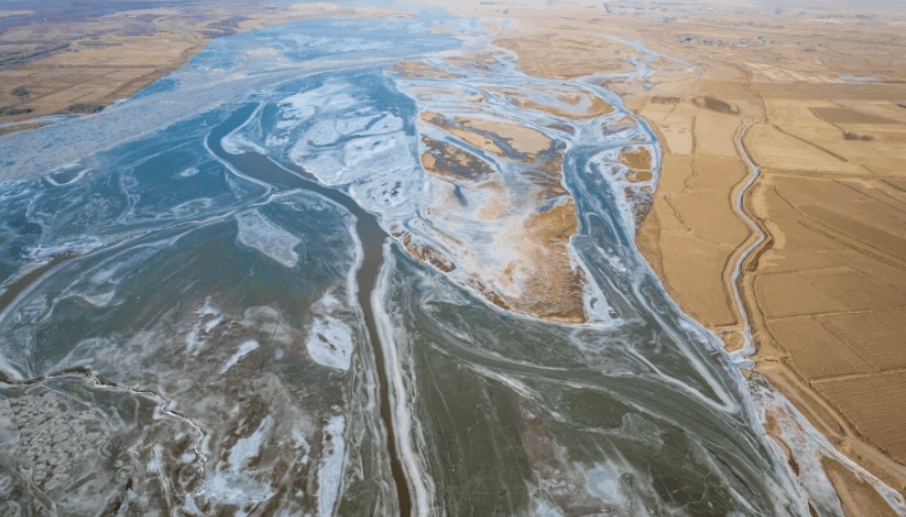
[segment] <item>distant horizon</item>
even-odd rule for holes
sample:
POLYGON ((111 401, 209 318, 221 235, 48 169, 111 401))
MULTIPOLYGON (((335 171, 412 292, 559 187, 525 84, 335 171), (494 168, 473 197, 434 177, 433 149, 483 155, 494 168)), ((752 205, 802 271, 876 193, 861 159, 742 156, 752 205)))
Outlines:
MULTIPOLYGON (((493 2, 480 2, 485 5, 504 4, 546 4, 550 6, 576 4, 582 5, 599 4, 631 5, 636 4, 699 4, 732 5, 739 7, 766 7, 787 9, 808 8, 830 9, 835 8, 862 8, 900 6, 906 6, 906 0, 875 0, 868 2, 853 0, 797 0, 793 1, 779 0, 750 0, 743 2, 735 2, 727 0, 688 0, 664 2, 659 0, 624 0, 591 2, 562 0, 518 0, 510 2, 502 0, 493 2)), ((222 5, 233 3, 246 5, 250 2, 213 0, 103 0, 94 2, 75 0, 62 1, 48 0, 0 0, 0 4, 6 8, 8 6, 23 10, 29 10, 51 7, 63 8, 65 6, 75 4, 101 7, 105 5, 126 4, 146 4, 184 6, 212 3, 222 5)), ((389 5, 410 3, 405 1, 383 0, 261 0, 253 3, 268 5, 320 3, 378 5, 389 5)), ((415 2, 419 4, 431 5, 439 2, 415 2)), ((474 0, 474 4, 480 1, 474 0)))

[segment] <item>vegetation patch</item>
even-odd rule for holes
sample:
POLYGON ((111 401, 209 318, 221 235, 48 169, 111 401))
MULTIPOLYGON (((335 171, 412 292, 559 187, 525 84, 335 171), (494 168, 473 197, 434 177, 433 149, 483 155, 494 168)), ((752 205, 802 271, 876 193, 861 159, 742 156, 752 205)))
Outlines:
POLYGON ((90 114, 97 113, 103 110, 105 106, 98 104, 80 103, 78 104, 74 104, 68 107, 66 111, 70 113, 77 114, 90 114))
POLYGON ((18 97, 22 100, 29 98, 30 93, 25 86, 20 86, 11 90, 11 94, 18 97))
POLYGON ((650 100, 651 103, 656 104, 663 104, 667 105, 676 104, 680 102, 680 97, 674 96, 653 96, 650 100))
POLYGON ((878 116, 861 112, 847 108, 831 107, 813 107, 811 109, 816 116, 829 123, 834 124, 898 124, 893 120, 878 116))
POLYGON ((844 139, 854 141, 854 140, 867 141, 871 141, 875 139, 872 135, 859 135, 855 133, 851 132, 844 132, 843 135, 844 139))
POLYGON ((705 97, 697 97, 693 99, 693 104, 700 108, 704 108, 713 111, 722 113, 738 115, 740 113, 739 108, 717 98, 707 96, 705 97))
POLYGON ((32 108, 19 108, 12 106, 6 107, 0 107, 0 116, 12 116, 31 113, 33 111, 32 108))

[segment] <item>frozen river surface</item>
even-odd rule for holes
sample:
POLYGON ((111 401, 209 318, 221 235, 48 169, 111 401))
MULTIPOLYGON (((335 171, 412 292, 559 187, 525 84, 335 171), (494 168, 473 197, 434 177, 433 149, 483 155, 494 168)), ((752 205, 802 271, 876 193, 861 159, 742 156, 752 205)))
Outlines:
MULTIPOLYGON (((603 87, 606 77, 554 82, 516 72, 514 55, 487 46, 492 34, 472 20, 306 21, 216 40, 183 69, 99 115, 0 138, 0 280, 0 515, 569 515, 808 516, 810 503, 823 515, 840 515, 839 505, 822 475, 792 471, 780 449, 766 435, 749 385, 711 335, 677 310, 633 245, 634 230, 657 180, 659 152, 655 135, 603 87), (456 35, 434 30, 443 21, 456 35)), ((617 79, 643 81, 653 54, 638 46, 637 71, 617 79)))

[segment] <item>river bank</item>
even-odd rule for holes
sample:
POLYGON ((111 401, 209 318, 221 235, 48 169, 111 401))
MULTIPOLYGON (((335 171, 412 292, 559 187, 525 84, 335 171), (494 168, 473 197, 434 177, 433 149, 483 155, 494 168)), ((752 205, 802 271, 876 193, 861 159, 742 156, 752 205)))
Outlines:
POLYGON ((36 3, 28 10, 0 12, 0 43, 4 47, 0 57, 0 136, 7 133, 32 129, 60 117, 92 114, 131 96, 183 66, 204 47, 216 38, 304 19, 331 18, 388 18, 411 15, 405 11, 361 5, 351 6, 324 3, 263 5, 255 3, 211 2, 182 7, 171 4, 150 2, 134 5, 127 2, 72 6, 62 3, 36 3))
POLYGON ((64 121, 26 135, 46 145, 11 146, 25 134, 7 136, 8 169, 33 177, 2 184, 4 220, 18 221, 18 207, 27 206, 4 264, 14 275, 27 276, 26 265, 67 249, 79 254, 30 283, 2 312, 4 392, 15 427, 4 427, 4 472, 40 472, 35 478, 17 474, 16 485, 49 495, 27 501, 31 506, 181 508, 192 515, 230 511, 263 516, 279 509, 328 515, 404 513, 410 498, 414 514, 535 513, 645 515, 652 508, 697 514, 808 514, 808 505, 838 515, 830 484, 817 477, 801 483, 764 431, 744 379, 715 339, 676 307, 633 245, 635 232, 651 199, 662 159, 656 135, 608 88, 608 81, 646 81, 662 56, 629 39, 614 44, 633 60, 632 69, 605 75, 555 80, 519 73, 513 52, 489 44, 497 32, 474 19, 424 17, 418 20, 305 22, 218 39, 171 77, 174 81, 91 117, 64 121), (34 413, 64 423, 79 416, 63 408, 103 408, 122 397, 139 400, 139 416, 83 424, 98 430, 97 441, 124 444, 95 450, 69 442, 79 461, 44 443, 48 428, 31 426, 34 413), (533 278, 527 251, 568 274, 556 278, 572 289, 552 289, 533 278), (86 497, 67 496, 67 483, 88 463, 104 465, 86 497), (74 368, 90 374, 63 380, 48 374, 74 368), (38 460, 24 454, 21 442, 41 448, 38 460), (131 486, 150 486, 142 497, 126 498, 131 486), (546 311, 558 299, 568 310, 546 311), (127 458, 115 465, 108 450, 127 458), (83 152, 74 162, 69 143, 83 152), (95 378, 103 385, 80 389, 95 378))
MULTIPOLYGON (((606 86, 620 93, 627 105, 651 124, 665 150, 653 205, 637 235, 636 243, 680 307, 721 337, 727 350, 740 359, 751 353, 755 373, 770 379, 827 438, 844 463, 854 461, 902 494, 906 491, 897 416, 906 391, 899 380, 901 363, 889 355, 903 294, 902 255, 891 248, 901 237, 890 221, 899 219, 888 207, 901 205, 899 158, 892 146, 901 139, 903 117, 896 100, 905 94, 895 74, 882 74, 883 62, 842 58, 842 50, 869 55, 898 22, 863 21, 831 36, 803 13, 776 16, 738 7, 708 21, 675 23, 643 8, 632 14, 608 8, 608 16, 594 17, 579 6, 551 13, 513 4, 507 7, 480 7, 468 12, 519 20, 499 41, 518 53, 523 70, 558 78, 618 71, 625 60, 603 34, 629 35, 688 63, 688 69, 672 67, 665 60, 648 81, 610 81, 606 86), (816 61, 791 67, 802 44, 811 50, 826 45, 816 61), (880 32, 878 41, 854 43, 862 23, 880 32), (825 208, 841 200, 851 205, 820 213, 804 203, 823 203, 825 208), (758 20, 755 29, 738 29, 737 16, 758 20), (881 211, 871 222, 857 213, 869 206, 881 211), (851 81, 849 76, 874 77, 877 85, 851 81), (700 33, 705 27, 727 39, 706 38, 700 33), (788 23, 782 32, 768 25, 781 18, 788 23), (532 47, 531 38, 546 39, 547 45, 532 47), (855 323, 862 335, 845 329, 855 323), (593 49, 607 48, 600 60, 593 49), (751 171, 763 170, 757 181, 751 171)), ((892 511, 863 477, 841 474, 830 462, 827 467, 848 516, 868 511, 887 516, 892 511)), ((841 16, 856 21, 858 12, 841 11, 841 16)), ((679 15, 685 6, 670 7, 679 15)))
MULTIPOLYGON (((784 76, 767 64, 795 47, 794 34, 810 30, 807 21, 783 34, 773 30, 770 41, 741 32, 736 43, 703 42, 682 32, 700 30, 692 23, 673 28, 653 20, 623 18, 619 24, 605 18, 589 23, 623 35, 630 26, 644 43, 691 63, 690 70, 669 69, 653 74, 648 83, 610 83, 630 107, 651 123, 664 146, 663 166, 652 208, 638 232, 637 244, 680 307, 723 338, 726 348, 739 358, 754 351, 754 371, 770 379, 842 453, 903 494, 905 490, 898 417, 905 392, 899 379, 900 361, 888 355, 902 305, 903 281, 902 256, 891 247, 902 238, 891 222, 900 219, 888 208, 901 205, 899 156, 892 150, 901 137, 903 116, 895 101, 905 93, 897 84, 853 84, 833 74, 858 66, 860 75, 878 74, 879 63, 858 64, 841 58, 814 75, 784 76), (858 211, 883 211, 870 220, 858 211), (852 144, 852 133, 872 136, 852 144), (751 321, 752 341, 746 341, 747 320, 751 321), (841 200, 849 205, 820 212, 841 200), (764 169, 758 181, 751 176, 755 169, 764 169), (863 329, 861 336, 846 326, 863 329)), ((839 468, 828 466, 848 516, 870 511, 889 516, 891 511, 862 477, 842 476, 839 468)), ((555 20, 523 10, 523 23, 538 32, 572 29, 590 39, 579 10, 555 20)), ((827 57, 843 47, 870 52, 873 46, 852 46, 849 31, 821 41, 831 44, 827 57)), ((571 60, 582 60, 581 48, 571 46, 571 60)), ((520 56, 541 64, 540 54, 526 53, 520 56)), ((713 22, 733 25, 732 13, 713 22)), ((580 65, 574 73, 587 73, 580 65)))

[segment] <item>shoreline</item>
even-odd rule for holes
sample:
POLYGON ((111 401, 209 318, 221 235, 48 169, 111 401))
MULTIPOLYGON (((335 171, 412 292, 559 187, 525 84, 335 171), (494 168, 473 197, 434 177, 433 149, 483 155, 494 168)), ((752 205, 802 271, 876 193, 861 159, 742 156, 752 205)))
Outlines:
MULTIPOLYGON (((824 455, 822 464, 847 517, 862 517, 868 515, 902 517, 879 492, 884 489, 892 490, 901 496, 906 495, 906 466, 898 463, 876 446, 861 439, 853 432, 853 425, 830 404, 811 390, 807 382, 802 380, 780 358, 764 357, 766 352, 755 344, 765 331, 753 316, 747 295, 752 289, 752 274, 745 274, 773 240, 760 218, 751 215, 746 209, 752 191, 757 185, 761 170, 746 150, 744 140, 746 131, 756 123, 748 122, 741 128, 736 137, 741 157, 746 160, 748 170, 757 172, 744 178, 727 192, 730 203, 739 216, 744 219, 753 231, 734 251, 721 275, 723 285, 730 286, 735 309, 740 318, 735 323, 724 327, 738 326, 731 336, 720 333, 718 328, 694 317, 697 322, 724 341, 724 350, 747 378, 756 373, 781 394, 822 437, 826 439, 839 458, 824 455), (734 341, 732 336, 745 336, 741 343, 734 341), (865 510, 864 504, 871 504, 871 510, 865 510)), ((796 462, 790 447, 781 437, 779 430, 770 428, 774 417, 770 413, 764 428, 794 466, 796 462)), ((636 246, 651 266, 655 266, 649 251, 644 251, 637 231, 636 246)), ((663 266, 653 268, 657 277, 667 289, 669 277, 663 274, 663 266)), ((660 144, 665 146, 666 140, 655 124, 650 124, 660 144)), ((634 115, 646 120, 639 111, 630 109, 634 115)))
MULTIPOLYGON (((748 212, 745 207, 747 201, 751 202, 749 194, 761 175, 761 169, 753 160, 744 142, 746 134, 753 124, 748 122, 737 137, 740 154, 753 174, 731 198, 735 199, 734 208, 752 229, 758 232, 756 242, 739 247, 743 250, 736 259, 731 279, 736 305, 744 330, 744 343, 741 349, 729 351, 730 357, 739 357, 737 362, 752 361, 752 371, 761 375, 785 397, 832 445, 837 453, 852 461, 855 465, 902 495, 902 487, 906 485, 906 467, 893 462, 890 457, 852 434, 852 425, 824 400, 814 395, 806 384, 785 366, 782 361, 771 358, 763 358, 761 348, 756 346, 754 336, 766 330, 755 323, 746 293, 752 293, 753 279, 745 274, 770 244, 770 236, 762 221, 748 212)), ((834 484, 847 515, 857 510, 850 494, 840 493, 857 487, 857 482, 865 483, 864 479, 848 479, 834 484)), ((790 451, 787 444, 775 433, 768 431, 792 460, 794 456, 790 451)), ((869 480, 869 484, 880 494, 879 486, 869 480)), ((845 468, 852 474, 856 474, 850 466, 845 468)), ((826 456, 828 463, 837 460, 826 456)), ((826 466, 826 473, 834 480, 826 466)))
MULTIPOLYGON (((750 329, 751 350, 746 355, 753 364, 752 371, 761 375, 783 394, 834 447, 836 451, 856 464, 900 494, 906 496, 906 466, 899 464, 874 444, 869 443, 861 438, 850 420, 840 414, 839 410, 812 389, 808 380, 800 378, 776 352, 759 342, 768 331, 763 321, 759 321, 758 312, 752 309, 755 285, 754 271, 761 255, 771 243, 770 234, 764 225, 766 221, 754 214, 753 207, 745 208, 753 203, 752 198, 743 192, 740 196, 740 204, 734 206, 742 217, 761 233, 763 238, 756 244, 749 247, 737 263, 739 275, 733 288, 739 291, 739 308, 750 329)), ((741 136, 739 141, 742 155, 756 168, 741 136)), ((750 192, 758 180, 756 176, 746 191, 750 192)))
POLYGON ((329 18, 390 18, 412 15, 393 7, 380 8, 367 6, 346 7, 340 4, 290 4, 279 7, 232 4, 212 5, 198 10, 162 7, 111 10, 96 20, 90 17, 64 22, 60 15, 45 24, 39 23, 32 17, 27 17, 0 30, 0 42, 8 47, 14 57, 18 48, 28 49, 39 43, 48 47, 47 51, 26 53, 22 60, 5 64, 0 70, 0 136, 52 124, 56 119, 86 116, 100 111, 132 96, 183 67, 212 41, 222 37, 306 19, 329 18))
POLYGON ((751 122, 746 124, 735 138, 740 155, 745 159, 747 168, 751 173, 744 183, 736 186, 731 190, 731 197, 734 201, 733 207, 752 230, 752 234, 756 237, 754 242, 748 244, 751 236, 744 242, 748 246, 738 248, 739 254, 735 252, 731 255, 731 261, 734 265, 729 278, 729 283, 734 296, 734 306, 743 329, 743 342, 741 348, 729 351, 730 355, 739 361, 746 360, 756 352, 753 341, 751 321, 740 288, 743 276, 743 268, 752 256, 767 240, 767 232, 752 218, 744 210, 746 195, 757 181, 761 173, 760 168, 752 160, 745 148, 744 139, 747 132, 752 126, 751 122))
POLYGON ((401 517, 411 517, 413 502, 410 492, 410 482, 399 455, 397 438, 399 430, 395 424, 392 401, 396 397, 390 393, 385 355, 386 345, 383 341, 376 315, 372 297, 376 291, 378 279, 384 260, 384 247, 389 237, 380 227, 375 216, 366 211, 348 195, 340 191, 320 184, 303 169, 291 170, 276 163, 265 155, 249 152, 238 155, 230 155, 219 143, 228 134, 245 124, 258 108, 253 104, 249 104, 232 113, 228 119, 212 130, 206 139, 206 144, 217 158, 226 162, 232 167, 252 177, 256 175, 266 183, 286 188, 294 188, 318 194, 343 207, 356 218, 355 231, 361 255, 354 274, 356 296, 366 324, 368 339, 378 377, 377 384, 379 403, 379 414, 385 428, 387 450, 392 477, 394 481, 401 517))
MULTIPOLYGON (((840 414, 839 410, 812 389, 808 380, 803 380, 787 365, 782 352, 770 351, 763 343, 767 333, 765 326, 753 308, 754 272, 762 255, 769 250, 773 239, 762 218, 750 216, 746 207, 752 204, 752 190, 759 185, 760 172, 729 189, 729 199, 738 201, 729 204, 751 228, 752 233, 734 249, 720 274, 721 284, 730 291, 738 318, 730 324, 715 325, 694 316, 697 321, 724 341, 724 349, 739 366, 750 362, 751 371, 761 376, 783 395, 832 446, 835 451, 853 464, 845 466, 830 456, 826 456, 825 473, 834 486, 847 517, 901 515, 879 494, 885 487, 902 496, 906 493, 906 466, 898 463, 876 445, 864 440, 857 431, 853 422, 840 414), (742 334, 742 342, 734 342, 733 336, 742 334), (867 511, 863 505, 873 501, 871 509, 867 511), (871 477, 865 478, 860 471, 867 473, 871 477)), ((669 286, 674 277, 652 262, 663 250, 643 252, 645 245, 637 234, 636 242, 662 282, 669 286)), ((745 150, 744 133, 753 123, 748 123, 739 137, 740 156, 746 159, 748 170, 760 170, 745 150)), ((795 465, 795 455, 777 433, 767 431, 795 465)), ((689 306, 678 301, 685 311, 689 306)), ((675 296, 675 286, 672 290, 671 296, 675 296)))
MULTIPOLYGON (((689 62, 700 72, 655 72, 651 88, 626 82, 604 85, 624 99, 627 108, 650 124, 664 150, 664 158, 653 207, 635 238, 637 246, 681 309, 722 339, 727 353, 736 358, 747 355, 740 339, 748 319, 752 335, 750 351, 755 373, 767 379, 833 446, 835 450, 901 495, 906 494, 906 467, 861 435, 855 422, 840 413, 840 409, 824 399, 789 363, 792 352, 776 348, 757 308, 764 300, 754 300, 754 283, 762 268, 776 264, 784 235, 777 236, 777 223, 765 223, 752 209, 753 202, 763 211, 775 207, 753 197, 762 196, 766 179, 763 174, 746 184, 751 172, 738 145, 748 146, 751 137, 766 147, 763 135, 746 134, 737 145, 735 137, 747 122, 760 132, 768 119, 777 124, 791 124, 772 111, 774 103, 792 103, 797 90, 785 90, 781 79, 761 78, 709 55, 693 54, 686 50, 674 55, 689 62), (736 120, 736 131, 700 131, 700 126, 718 120, 736 120), (697 258, 698 243, 708 243, 716 256, 727 258, 708 262, 697 258), (735 311, 739 316, 717 310, 725 297, 730 306, 735 286, 739 291, 735 311), (673 232, 673 248, 660 246, 662 231, 673 232), (657 217, 673 218, 674 229, 662 228, 657 217), (703 288, 695 281, 682 282, 688 274, 711 284, 703 288), (751 240, 756 232, 764 234, 760 242, 751 240), (724 234, 714 230, 714 225, 726 227, 724 234), (683 138, 688 138, 688 150, 682 151, 683 138), (709 206, 696 215, 695 206, 709 206), (701 146, 706 149, 704 157, 696 152, 701 146), (665 254, 673 265, 664 266, 665 254), (685 262, 675 260, 683 254, 685 262)), ((543 33, 556 26, 564 34, 587 34, 587 27, 564 10, 562 18, 544 18, 539 11, 523 9, 520 13, 505 15, 518 20, 517 34, 543 33)), ((828 474, 849 517, 862 516, 864 503, 881 498, 876 489, 853 474, 848 477, 828 474)), ((876 104, 887 96, 885 88, 847 83, 825 84, 818 84, 802 98, 813 99, 818 95, 838 95, 846 109, 859 109, 854 100, 863 95, 876 104)), ((643 28, 636 37, 648 47, 668 54, 679 49, 643 28)), ((521 60, 531 60, 541 72, 553 77, 563 73, 562 67, 547 70, 534 48, 516 49, 521 60)), ((580 48, 576 50, 574 71, 580 76, 585 71, 580 48)), ((627 30, 602 22, 601 31, 621 35, 627 30)), ((896 515, 893 509, 875 507, 875 515, 896 515)), ((831 167, 826 179, 829 185, 835 180, 833 164, 814 167, 831 167)), ((765 169, 763 151, 751 164, 765 169)), ((599 70, 610 67, 603 55, 599 70)), ((490 7, 475 15, 493 15, 490 7)), ((802 138, 788 145, 804 145, 802 138)), ((872 129, 864 125, 858 128, 867 132, 872 129)), ((821 106, 821 100, 806 100, 821 106)), ((641 27, 651 27, 644 22, 636 23, 641 27)), ((804 177, 817 177, 814 171, 804 177)))

